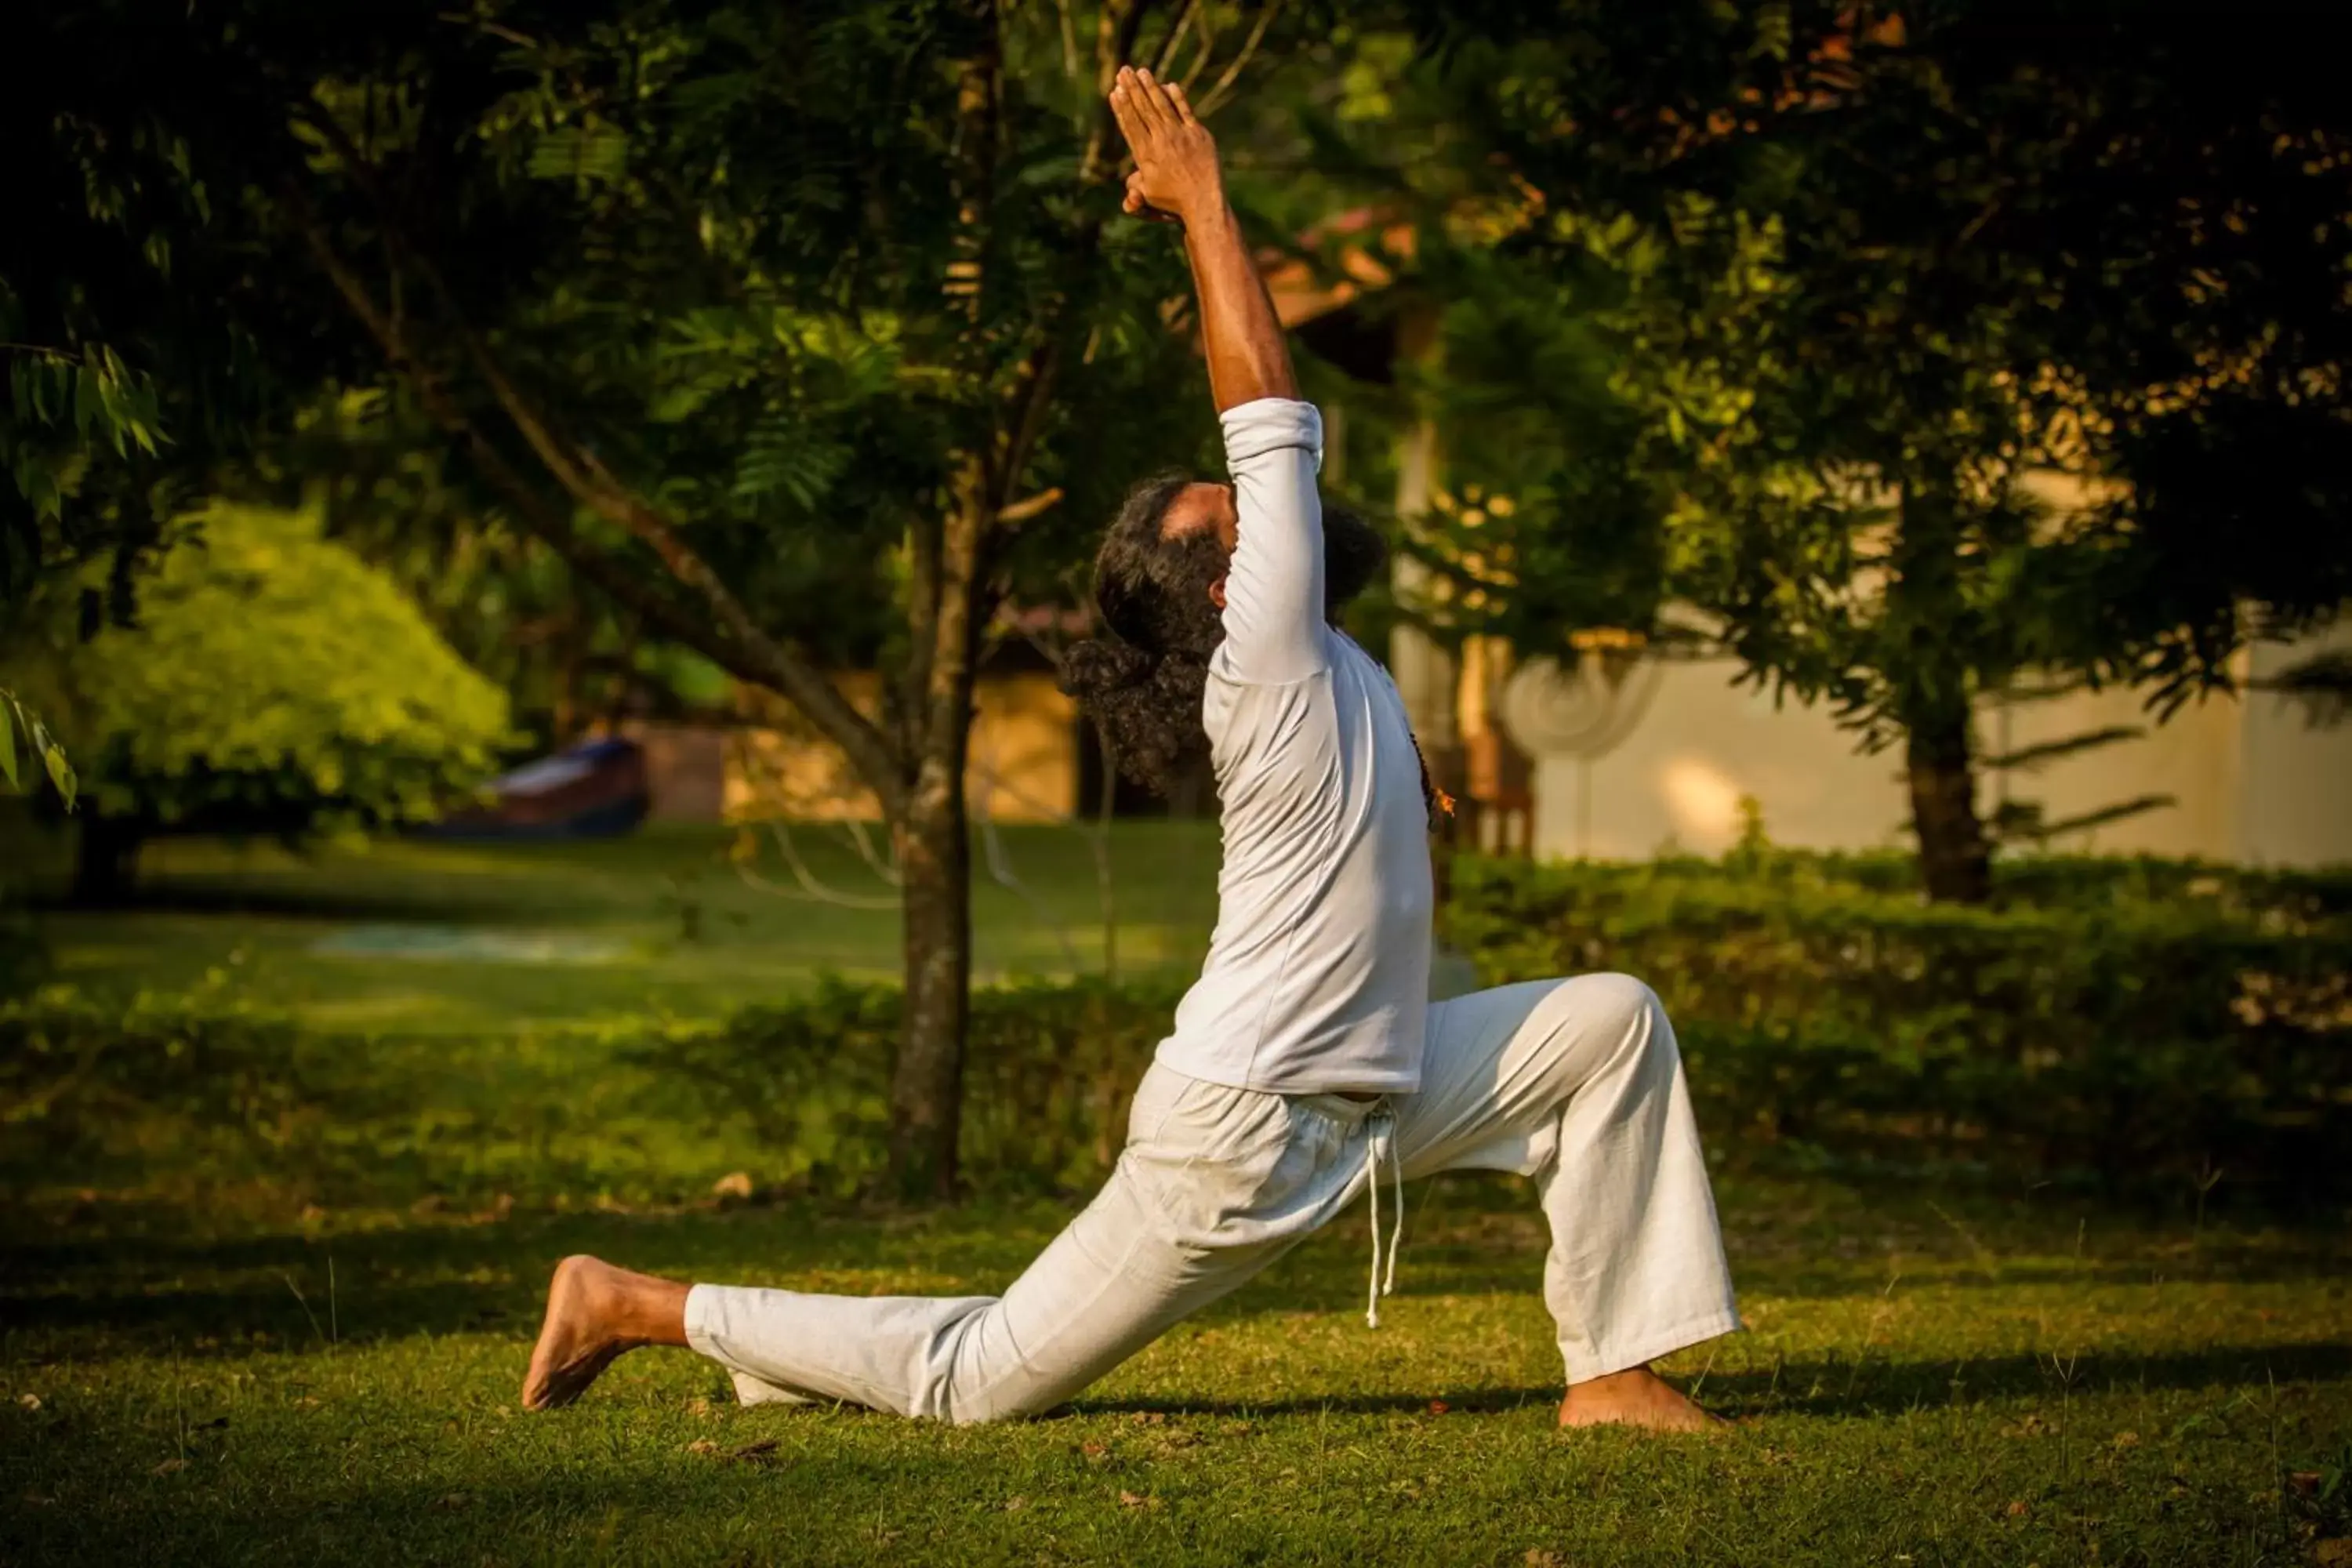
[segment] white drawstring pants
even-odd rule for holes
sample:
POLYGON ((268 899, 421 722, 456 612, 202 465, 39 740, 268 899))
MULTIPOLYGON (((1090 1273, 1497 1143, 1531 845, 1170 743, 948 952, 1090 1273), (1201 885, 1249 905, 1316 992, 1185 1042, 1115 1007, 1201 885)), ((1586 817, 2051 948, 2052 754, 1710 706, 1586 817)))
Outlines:
POLYGON ((1421 1091, 1366 1103, 1337 1096, 1278 1096, 1202 1082, 1154 1065, 1138 1088, 1126 1147, 1106 1187, 1000 1298, 861 1298, 697 1284, 687 1298, 686 1326, 693 1348, 730 1370, 745 1403, 821 1400, 962 1424, 1039 1413, 1072 1396, 1181 1320, 1234 1290, 1342 1211, 1385 1165, 1412 1178, 1454 1169, 1508 1170, 1535 1179, 1552 1236, 1543 1279, 1569 1383, 1633 1367, 1737 1328, 1738 1320, 1673 1029, 1653 992, 1630 977, 1605 973, 1491 989, 1431 1006, 1421 1091))

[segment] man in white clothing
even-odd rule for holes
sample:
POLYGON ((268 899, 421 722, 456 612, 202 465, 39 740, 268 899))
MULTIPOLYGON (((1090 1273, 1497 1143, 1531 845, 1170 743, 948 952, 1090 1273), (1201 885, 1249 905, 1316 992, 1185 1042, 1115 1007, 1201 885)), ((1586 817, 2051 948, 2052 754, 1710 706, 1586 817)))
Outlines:
POLYGON ((1370 1321, 1396 1267, 1392 1235, 1381 1270, 1383 1179, 1401 1220, 1403 1177, 1465 1167, 1515 1171, 1536 1180, 1553 1236, 1544 1278, 1567 1378, 1560 1421, 1699 1428, 1713 1419, 1648 1370, 1649 1361, 1738 1326, 1716 1216, 1671 1026, 1649 989, 1620 974, 1531 983, 1429 1005, 1431 791, 1393 683, 1330 619, 1379 566, 1378 539, 1351 519, 1325 519, 1317 489, 1321 421, 1297 395, 1286 344, 1224 195, 1214 145, 1177 86, 1122 70, 1111 103, 1136 161, 1126 209, 1181 224, 1198 292, 1212 387, 1222 419, 1232 485, 1161 479, 1140 486, 1112 526, 1097 563, 1096 597, 1109 636, 1072 651, 1065 682, 1112 738, 1123 768, 1150 783, 1204 753, 1216 778, 1223 838, 1219 914, 1208 957, 1136 1094, 1126 1148, 1105 1188, 1000 1299, 852 1298, 666 1281, 580 1257, 559 1265, 522 1397, 534 1409, 570 1402, 622 1352, 650 1344, 687 1345, 728 1367, 744 1401, 841 1401, 963 1423, 1035 1414, 1067 1399, 1192 1312, 1231 1292, 1366 1193, 1373 1215, 1370 1321))

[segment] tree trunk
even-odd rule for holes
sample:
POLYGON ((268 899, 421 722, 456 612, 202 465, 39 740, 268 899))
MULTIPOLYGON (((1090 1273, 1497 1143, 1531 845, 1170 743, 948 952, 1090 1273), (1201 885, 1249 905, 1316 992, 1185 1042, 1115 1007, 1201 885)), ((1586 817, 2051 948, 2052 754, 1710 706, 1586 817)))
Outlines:
POLYGON ((1906 773, 1926 889, 1932 901, 1982 903, 1990 896, 1988 839, 1976 807, 1972 737, 1972 689, 1967 616, 1959 578, 1962 530, 1951 484, 1907 484, 1902 494, 1888 599, 1888 625, 1897 642, 1887 649, 1884 668, 1892 689, 1891 712, 1905 729, 1906 773))
POLYGON ((1973 904, 1986 902, 1990 893, 1989 845, 1974 798, 1975 778, 1967 710, 1912 727, 1906 734, 1906 764, 1915 829, 1917 835, 1924 884, 1931 900, 1973 904))
MULTIPOLYGON (((903 1197, 945 1199, 955 1194, 971 957, 969 832, 964 789, 988 545, 1010 485, 1025 465, 1031 422, 1051 377, 1024 374, 987 438, 958 452, 949 489, 950 503, 936 530, 919 524, 910 556, 908 660, 898 733, 912 771, 894 827, 900 880, 905 981, 901 1030, 890 1095, 890 1174, 903 1197)), ((971 323, 959 354, 968 371, 980 371, 992 358, 983 322, 989 289, 983 265, 1000 143, 1003 58, 997 0, 964 0, 970 52, 954 62, 959 79, 954 192, 959 214, 945 289, 971 323)))
POLYGON ((135 825, 88 812, 81 820, 78 837, 76 874, 71 894, 73 902, 88 907, 108 907, 127 902, 135 879, 138 854, 144 836, 135 825))
POLYGON ((900 1036, 891 1089, 890 1173, 901 1195, 910 1199, 946 1199, 955 1192, 971 953, 969 842, 960 743, 951 763, 927 758, 921 783, 895 837, 901 883, 905 987, 900 1036))

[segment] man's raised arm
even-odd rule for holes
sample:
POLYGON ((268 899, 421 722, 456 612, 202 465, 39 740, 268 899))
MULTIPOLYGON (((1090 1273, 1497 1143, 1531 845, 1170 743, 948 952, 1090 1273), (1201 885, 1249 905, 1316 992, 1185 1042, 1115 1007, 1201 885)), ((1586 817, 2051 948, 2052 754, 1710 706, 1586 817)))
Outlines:
POLYGON ((1148 70, 1122 67, 1111 94, 1112 108, 1138 163, 1127 183, 1126 210, 1133 214, 1162 216, 1181 222, 1199 301, 1213 393, 1219 413, 1264 398, 1296 399, 1297 384, 1285 334, 1224 192, 1217 151, 1212 135, 1195 118, 1181 85, 1159 83, 1148 70))
POLYGON ((1316 484, 1322 438, 1318 411, 1300 401, 1284 331, 1225 195, 1214 140, 1195 118, 1180 85, 1160 83, 1147 71, 1123 67, 1111 93, 1112 108, 1138 163, 1127 184, 1126 210, 1181 222, 1197 292, 1213 395, 1221 417, 1234 496, 1236 537, 1225 582, 1219 667, 1230 679, 1276 685, 1303 679, 1325 668, 1325 569, 1320 506, 1316 484))

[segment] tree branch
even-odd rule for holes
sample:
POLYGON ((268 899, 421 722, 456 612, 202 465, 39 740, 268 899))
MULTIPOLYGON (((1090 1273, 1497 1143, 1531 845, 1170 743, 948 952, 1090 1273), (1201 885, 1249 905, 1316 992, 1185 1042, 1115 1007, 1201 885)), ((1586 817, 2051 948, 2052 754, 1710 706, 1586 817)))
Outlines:
POLYGON ((1283 8, 1285 0, 1269 0, 1241 49, 1208 93, 1202 97, 1196 112, 1199 117, 1205 118, 1222 105, 1242 72, 1255 56, 1266 31, 1283 8))
POLYGON ((1060 35, 1066 75, 1075 80, 1079 70, 1079 63, 1071 0, 1056 0, 1060 35))
POLYGON ((926 658, 925 704, 921 717, 924 762, 962 752, 950 742, 969 730, 971 679, 976 650, 975 622, 984 561, 996 507, 992 499, 986 462, 980 453, 966 454, 950 485, 950 503, 942 531, 937 610, 926 658))
MULTIPOLYGON (((672 576, 706 604, 732 640, 751 653, 770 674, 760 681, 786 696, 843 749, 889 809, 894 803, 900 770, 885 736, 801 654, 770 637, 705 560, 682 539, 668 520, 616 479, 593 453, 562 438, 520 392, 460 310, 456 296, 430 258, 407 245, 373 167, 361 155, 334 117, 313 111, 304 117, 331 142, 375 205, 385 234, 443 302, 457 340, 501 410, 558 485, 577 500, 652 548, 672 576)), ((325 237, 313 218, 307 227, 316 252, 325 237)))
POLYGON ((1002 55, 995 5, 982 0, 977 7, 987 33, 987 43, 971 58, 959 62, 955 195, 958 205, 957 226, 943 292, 961 303, 967 321, 977 326, 982 314, 984 260, 998 149, 1002 55))
POLYGON ((1184 37, 1192 25, 1199 9, 1199 0, 1184 0, 1184 4, 1170 28, 1153 67, 1154 76, 1166 79, 1184 37))
MULTIPOLYGON (((513 507, 528 527, 602 590, 662 630, 744 679, 771 688, 800 708, 846 755, 887 811, 897 812, 904 797, 897 753, 876 725, 860 714, 805 657, 762 633, 700 560, 648 508, 627 531, 656 549, 677 579, 709 600, 713 587, 735 613, 719 617, 725 635, 665 595, 649 589, 641 573, 585 543, 567 518, 515 468, 413 351, 404 328, 383 313, 364 284, 335 250, 320 220, 299 191, 289 184, 280 194, 320 269, 395 372, 413 386, 427 416, 465 449, 479 472, 513 507)), ((564 467, 577 476, 583 469, 568 462, 564 467)))
POLYGON ((1212 11, 1203 10, 1198 14, 1195 20, 1199 41, 1191 67, 1181 76, 1181 82, 1188 95, 1213 57, 1217 43, 1217 34, 1212 11))
POLYGON ((1129 59, 1151 0, 1105 0, 1098 20, 1097 45, 1097 76, 1094 121, 1080 165, 1080 183, 1087 185, 1105 177, 1115 121, 1108 105, 1108 95, 1119 67, 1129 59))
POLYGON ((1020 518, 1006 516, 1030 452, 1034 447, 1051 401, 1060 364, 1058 322, 1049 323, 1049 335, 1024 361, 1009 397, 1013 408, 995 458, 993 495, 998 521, 1017 521, 1020 518))
POLYGON ((1064 499, 1064 490, 1059 487, 1051 487, 1024 500, 1002 507, 996 514, 996 520, 1000 524, 1014 525, 1042 514, 1064 499))

